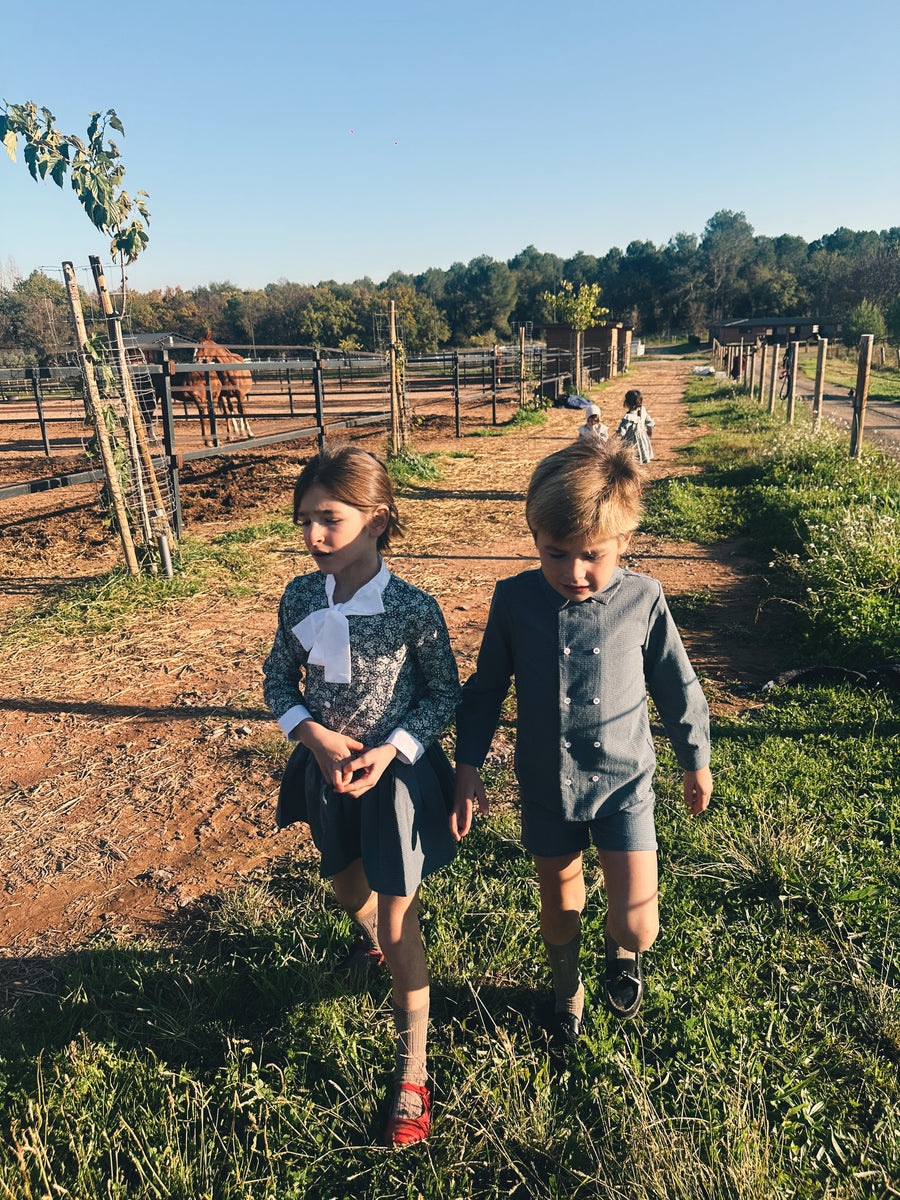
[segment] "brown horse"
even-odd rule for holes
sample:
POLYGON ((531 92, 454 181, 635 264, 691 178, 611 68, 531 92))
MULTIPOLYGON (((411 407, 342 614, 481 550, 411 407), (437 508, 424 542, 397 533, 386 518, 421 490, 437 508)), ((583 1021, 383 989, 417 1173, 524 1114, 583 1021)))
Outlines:
POLYGON ((209 399, 211 398, 213 408, 220 407, 227 422, 228 414, 221 401, 221 386, 217 373, 211 372, 209 378, 209 397, 207 393, 207 376, 199 372, 187 372, 176 376, 172 389, 173 397, 182 400, 185 404, 192 403, 197 407, 201 425, 201 429, 204 445, 208 445, 206 421, 209 416, 209 399))
MULTIPOLYGON (((252 432, 246 417, 244 401, 254 386, 250 370, 218 370, 217 374, 221 386, 219 402, 225 415, 229 433, 233 431, 239 436, 252 437, 252 432)), ((217 344, 208 336, 200 340, 194 355, 194 362, 241 363, 245 361, 242 357, 217 344)))

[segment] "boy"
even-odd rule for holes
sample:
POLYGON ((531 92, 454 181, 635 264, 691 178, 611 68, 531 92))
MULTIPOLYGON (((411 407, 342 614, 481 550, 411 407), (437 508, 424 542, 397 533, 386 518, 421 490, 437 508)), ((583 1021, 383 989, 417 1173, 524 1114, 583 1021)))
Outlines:
POLYGON ((617 565, 641 516, 641 470, 628 447, 611 452, 591 439, 580 439, 538 463, 527 490, 526 517, 540 560, 540 570, 528 571, 497 584, 474 675, 466 683, 457 713, 457 784, 450 829, 458 840, 469 831, 475 801, 485 816, 489 805, 478 771, 490 746, 511 677, 515 677, 518 711, 516 770, 520 785, 523 844, 534 856, 539 883, 541 931, 552 971, 555 1009, 551 1032, 556 1045, 573 1045, 581 1032, 584 996, 579 967, 581 913, 586 899, 581 854, 594 840, 602 866, 608 902, 605 945, 607 1001, 612 1012, 624 1019, 637 1015, 643 991, 639 954, 651 946, 658 932, 658 886, 652 781, 656 763, 645 696, 651 694, 684 773, 684 800, 693 815, 706 810, 711 794, 708 705, 686 654, 658 582, 617 565))

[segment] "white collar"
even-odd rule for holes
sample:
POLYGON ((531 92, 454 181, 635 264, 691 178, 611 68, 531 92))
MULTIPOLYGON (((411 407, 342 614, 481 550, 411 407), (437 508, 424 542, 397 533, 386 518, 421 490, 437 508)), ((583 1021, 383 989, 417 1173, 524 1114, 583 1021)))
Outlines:
POLYGON ((326 576, 325 591, 328 607, 314 611, 292 628, 293 632, 309 653, 308 663, 324 667, 326 683, 350 683, 351 669, 348 616, 378 615, 384 612, 382 593, 392 577, 383 560, 377 574, 345 601, 336 603, 333 599, 336 581, 334 575, 326 576))

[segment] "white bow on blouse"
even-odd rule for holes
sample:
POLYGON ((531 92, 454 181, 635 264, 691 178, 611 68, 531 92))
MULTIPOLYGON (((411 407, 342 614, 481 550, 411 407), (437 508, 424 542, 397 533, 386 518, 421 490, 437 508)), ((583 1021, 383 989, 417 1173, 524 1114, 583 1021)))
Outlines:
POLYGON ((313 611, 291 630, 309 653, 308 660, 310 664, 324 667, 325 681, 331 683, 349 683, 351 679, 351 666, 348 615, 376 615, 384 612, 382 593, 390 578, 390 573, 383 561, 378 574, 344 602, 334 603, 335 576, 326 576, 325 589, 328 607, 313 611))

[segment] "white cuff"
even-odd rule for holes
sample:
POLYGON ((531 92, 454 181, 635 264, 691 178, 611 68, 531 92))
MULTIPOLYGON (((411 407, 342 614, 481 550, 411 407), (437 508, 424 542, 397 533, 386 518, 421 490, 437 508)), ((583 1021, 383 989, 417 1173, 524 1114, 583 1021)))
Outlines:
POLYGON ((385 739, 386 743, 395 746, 399 760, 408 765, 414 764, 424 753, 424 747, 416 738, 405 730, 398 727, 385 739))
POLYGON ((302 705, 295 705, 284 714, 278 718, 278 723, 287 738, 291 740, 299 740, 297 739, 291 739, 291 734, 301 722, 308 719, 312 719, 312 715, 306 707, 302 705))

